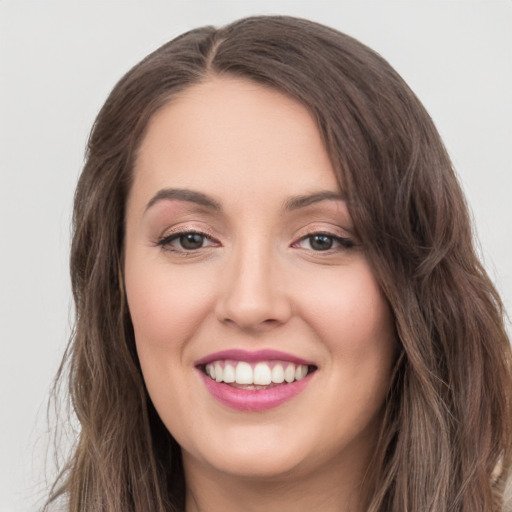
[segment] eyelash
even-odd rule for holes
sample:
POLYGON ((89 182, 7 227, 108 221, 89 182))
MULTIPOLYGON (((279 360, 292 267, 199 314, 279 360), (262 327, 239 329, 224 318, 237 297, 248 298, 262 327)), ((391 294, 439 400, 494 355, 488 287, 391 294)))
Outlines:
POLYGON ((182 254, 187 255, 191 255, 197 251, 206 247, 202 245, 195 249, 187 249, 183 247, 177 248, 171 245, 173 242, 189 235, 198 235, 203 237, 203 244, 205 239, 211 241, 213 246, 217 245, 218 243, 212 236, 207 233, 203 232, 199 230, 184 230, 167 235, 158 240, 155 245, 160 247, 164 250, 168 251, 182 254))
MULTIPOLYGON (((212 246, 217 246, 221 245, 209 234, 198 230, 185 230, 167 235, 158 240, 155 245, 167 251, 178 253, 185 255, 191 255, 200 250, 212 246), (189 249, 183 247, 177 248, 171 245, 174 241, 179 240, 189 235, 197 235, 202 237, 202 244, 206 240, 213 242, 208 246, 201 245, 200 247, 189 249)), ((290 247, 299 248, 299 244, 308 240, 310 247, 304 249, 319 253, 331 253, 336 251, 350 249, 356 246, 355 242, 349 238, 338 236, 328 232, 323 232, 319 231, 310 233, 302 237, 290 247), (311 247, 311 242, 314 237, 324 237, 331 240, 331 245, 329 248, 316 250, 311 247), (331 247, 337 243, 340 247, 331 247)))
POLYGON ((302 237, 296 242, 292 243, 292 247, 297 247, 298 244, 305 241, 309 239, 310 249, 315 252, 322 253, 328 253, 333 252, 338 250, 349 249, 353 248, 356 245, 354 241, 350 239, 345 237, 341 237, 328 232, 320 232, 314 232, 302 237), (332 241, 332 245, 335 243, 339 244, 338 248, 334 247, 330 247, 326 249, 320 250, 316 250, 311 247, 311 240, 315 237, 324 237, 329 239, 332 241))

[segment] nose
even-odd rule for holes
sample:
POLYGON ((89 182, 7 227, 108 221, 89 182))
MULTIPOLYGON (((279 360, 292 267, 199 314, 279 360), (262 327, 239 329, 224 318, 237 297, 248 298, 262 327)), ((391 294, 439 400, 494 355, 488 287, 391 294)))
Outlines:
POLYGON ((244 331, 261 332, 284 324, 290 319, 293 310, 291 301, 286 292, 283 275, 279 268, 275 257, 272 257, 271 250, 262 250, 260 246, 259 250, 238 251, 226 264, 227 267, 220 278, 219 294, 216 306, 216 313, 218 320, 227 325, 235 326, 244 331))

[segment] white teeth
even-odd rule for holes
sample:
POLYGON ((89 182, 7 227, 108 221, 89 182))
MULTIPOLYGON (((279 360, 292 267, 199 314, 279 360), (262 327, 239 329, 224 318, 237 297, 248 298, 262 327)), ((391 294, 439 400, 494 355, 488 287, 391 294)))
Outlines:
POLYGON ((224 382, 227 383, 231 383, 235 382, 235 368, 230 364, 226 364, 224 368, 223 377, 224 382))
POLYGON ((253 383, 257 385, 269 385, 272 381, 271 375, 271 371, 270 367, 265 363, 261 362, 255 365, 254 372, 253 383))
POLYGON ((275 383, 280 384, 284 382, 285 377, 283 368, 281 364, 276 364, 272 370, 271 375, 271 379, 273 383, 275 383))
POLYGON ((218 382, 222 382, 223 380, 223 370, 221 365, 220 362, 216 362, 218 363, 215 363, 215 380, 218 382))
POLYGON ((242 361, 216 361, 205 365, 205 373, 212 379, 218 382, 231 383, 235 383, 243 385, 253 385, 267 386, 273 383, 275 384, 290 383, 303 379, 308 373, 308 365, 297 365, 293 363, 279 362, 259 362, 253 366, 250 363, 242 361))
POLYGON ((246 362, 239 362, 236 367, 235 374, 235 379, 236 383, 241 384, 253 384, 253 372, 252 368, 250 364, 246 362))
POLYGON ((284 372, 284 379, 289 383, 293 382, 295 379, 295 367, 293 364, 289 364, 286 368, 284 372))
POLYGON ((307 366, 303 365, 298 365, 295 372, 295 380, 300 380, 306 376, 307 374, 307 366))

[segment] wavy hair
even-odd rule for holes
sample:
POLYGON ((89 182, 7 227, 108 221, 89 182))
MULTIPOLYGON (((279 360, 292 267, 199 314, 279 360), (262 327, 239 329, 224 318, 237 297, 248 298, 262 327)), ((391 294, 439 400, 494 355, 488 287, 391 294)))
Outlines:
POLYGON ((123 248, 125 203, 131 183, 134 159, 151 116, 181 91, 212 76, 233 75, 274 88, 304 105, 316 121, 349 208, 357 234, 366 248, 368 261, 394 315, 399 348, 377 449, 364 483, 368 512, 431 511, 499 511, 503 484, 508 475, 511 459, 511 352, 504 325, 502 305, 475 252, 467 206, 446 151, 429 115, 407 85, 382 57, 349 36, 307 20, 277 16, 244 18, 220 29, 207 27, 189 31, 156 50, 133 68, 118 82, 98 115, 90 136, 85 163, 75 194, 71 267, 76 325, 57 379, 69 381, 69 395, 80 426, 77 442, 52 491, 48 505, 60 495, 67 497, 69 510, 112 512, 147 511, 170 512, 184 509, 184 478, 179 447, 158 417, 145 388, 135 348, 134 335, 123 288, 123 248))

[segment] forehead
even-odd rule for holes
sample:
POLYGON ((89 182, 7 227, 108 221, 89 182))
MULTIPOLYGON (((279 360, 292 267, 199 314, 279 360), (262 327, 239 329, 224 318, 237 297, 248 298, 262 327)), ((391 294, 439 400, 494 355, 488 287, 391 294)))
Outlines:
POLYGON ((193 86, 173 98, 152 117, 140 147, 135 165, 134 188, 148 195, 165 186, 192 188, 215 196, 227 187, 234 193, 241 193, 249 189, 267 194, 272 190, 286 191, 291 195, 322 189, 338 190, 338 184, 315 121, 303 105, 276 90, 243 79, 215 77, 193 86))

